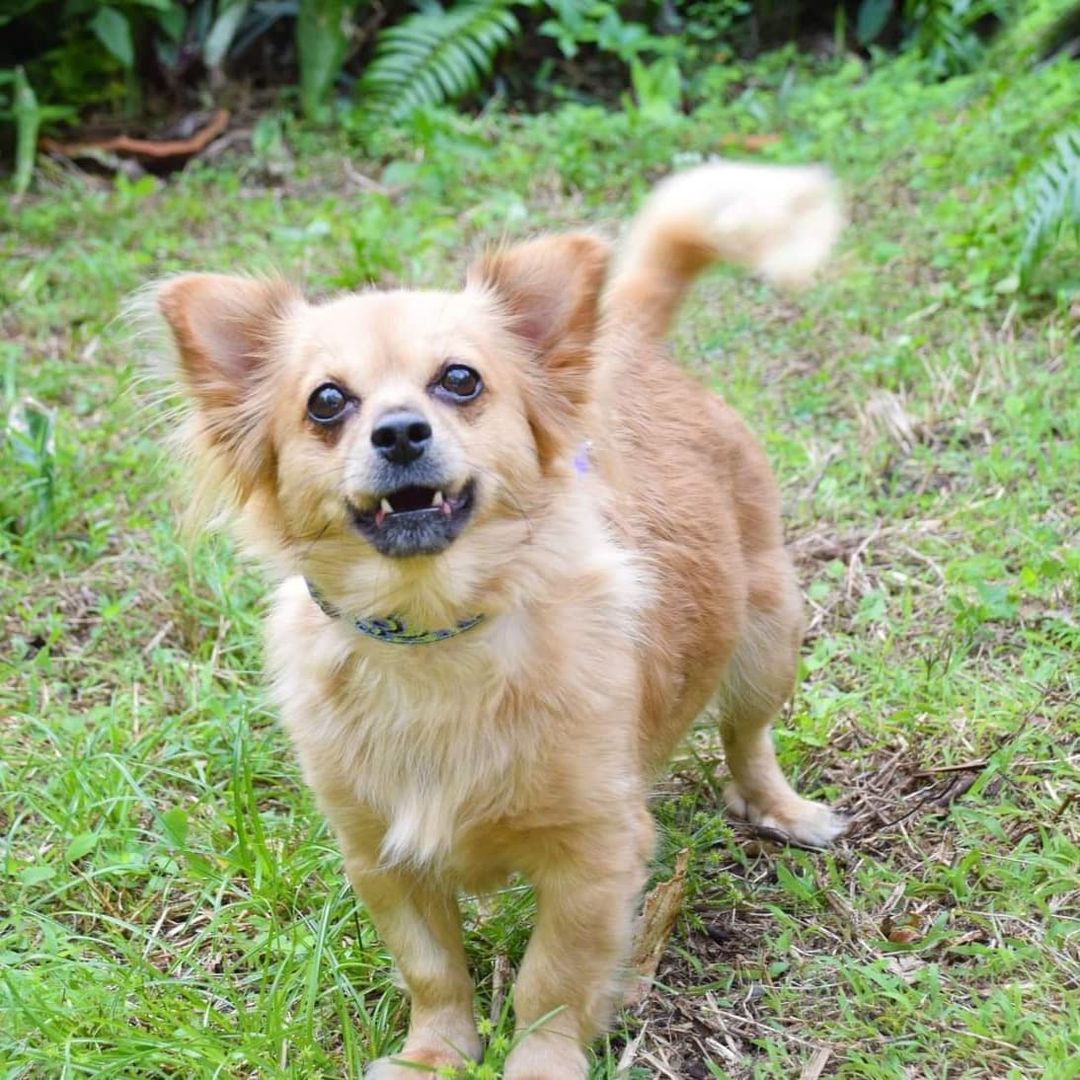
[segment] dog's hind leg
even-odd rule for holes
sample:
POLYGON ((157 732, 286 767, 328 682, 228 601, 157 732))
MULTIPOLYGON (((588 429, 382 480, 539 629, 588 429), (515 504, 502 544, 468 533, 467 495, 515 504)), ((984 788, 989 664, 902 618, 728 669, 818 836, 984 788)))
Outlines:
POLYGON ((775 756, 770 724, 794 690, 803 625, 802 604, 786 552, 780 550, 753 561, 748 621, 731 658, 720 697, 721 731, 728 766, 733 779, 725 790, 725 801, 734 814, 765 830, 778 832, 798 843, 815 847, 826 846, 846 830, 846 821, 827 806, 798 796, 784 775, 775 756))

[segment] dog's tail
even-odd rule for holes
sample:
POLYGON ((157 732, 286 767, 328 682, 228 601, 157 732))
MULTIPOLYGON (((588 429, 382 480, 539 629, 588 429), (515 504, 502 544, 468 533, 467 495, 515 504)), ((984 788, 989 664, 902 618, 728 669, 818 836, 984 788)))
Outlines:
POLYGON ((821 167, 789 167, 728 162, 717 162, 670 176, 656 188, 632 223, 604 297, 606 331, 620 336, 627 331, 637 339, 662 340, 666 335, 675 312, 696 275, 712 262, 725 261, 748 267, 772 282, 788 287, 806 284, 827 256, 844 222, 838 190, 828 171, 821 167))

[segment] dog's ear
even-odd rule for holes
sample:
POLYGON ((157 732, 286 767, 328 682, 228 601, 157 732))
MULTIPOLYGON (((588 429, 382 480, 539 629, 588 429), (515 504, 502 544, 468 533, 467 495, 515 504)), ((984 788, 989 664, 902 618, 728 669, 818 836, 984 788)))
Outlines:
POLYGON ((547 237, 490 252, 478 259, 469 270, 468 285, 482 287, 497 296, 510 328, 542 362, 557 390, 575 405, 582 402, 587 391, 587 376, 591 347, 598 321, 599 299, 609 260, 609 248, 603 241, 586 233, 547 237))
POLYGON ((599 301, 609 262, 609 248, 602 240, 588 234, 567 234, 538 239, 485 254, 470 267, 467 283, 495 295, 508 327, 538 361, 549 401, 545 407, 538 401, 534 423, 544 456, 554 453, 563 439, 558 437, 586 404, 590 391, 592 347, 599 319, 599 301))
POLYGON ((202 408, 231 406, 248 391, 276 337, 283 314, 299 297, 289 284, 277 279, 261 280, 214 274, 187 274, 164 283, 156 293, 157 306, 170 328, 178 350, 181 378, 202 408))
POLYGON ((217 274, 188 274, 160 285, 155 295, 156 305, 171 331, 177 349, 177 380, 194 406, 194 449, 214 458, 243 499, 265 468, 268 451, 262 420, 269 406, 265 389, 274 348, 287 312, 302 301, 296 290, 282 280, 249 279, 217 274))

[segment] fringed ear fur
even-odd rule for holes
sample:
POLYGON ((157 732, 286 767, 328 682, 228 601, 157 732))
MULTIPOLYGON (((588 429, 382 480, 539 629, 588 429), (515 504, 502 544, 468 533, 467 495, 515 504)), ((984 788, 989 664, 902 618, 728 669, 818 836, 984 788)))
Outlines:
POLYGON ((273 349, 287 311, 302 301, 292 286, 278 279, 260 280, 213 274, 189 274, 170 280, 156 290, 156 305, 171 331, 177 350, 177 381, 192 405, 191 446, 206 474, 231 490, 237 502, 243 502, 272 466, 272 448, 267 437, 265 421, 270 407, 266 386, 273 349))
POLYGON ((565 450, 589 397, 592 364, 591 355, 599 318, 599 299, 609 264, 609 247, 600 239, 585 233, 543 238, 488 253, 475 262, 468 273, 468 285, 486 290, 497 298, 511 332, 524 342, 540 367, 540 394, 531 403, 530 417, 542 459, 548 459, 565 450))

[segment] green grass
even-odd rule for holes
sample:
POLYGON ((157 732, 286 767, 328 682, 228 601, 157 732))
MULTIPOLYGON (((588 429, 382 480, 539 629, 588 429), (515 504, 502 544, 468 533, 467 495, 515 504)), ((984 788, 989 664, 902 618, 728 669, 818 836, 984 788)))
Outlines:
MULTIPOLYGON (((176 269, 285 269, 316 291, 402 281, 450 283, 484 240, 583 223, 615 228, 654 176, 717 147, 730 132, 778 132, 771 160, 829 160, 848 189, 852 225, 825 282, 796 300, 724 271, 702 284, 681 320, 677 355, 740 408, 761 435, 784 485, 789 529, 811 612, 802 685, 777 737, 784 762, 805 791, 825 794, 854 817, 853 836, 830 855, 778 848, 727 822, 716 798, 717 743, 707 724, 691 740, 654 800, 663 831, 656 873, 664 877, 682 847, 692 852, 688 899, 651 996, 597 1046, 595 1077, 790 1077, 811 1066, 842 1077, 1077 1077, 1079 1054, 1080 711, 1076 695, 1080 364, 1074 326, 1080 256, 1068 235, 1020 291, 1015 271, 1024 225, 1012 195, 1070 118, 1076 78, 1063 63, 1034 68, 1002 54, 987 71, 934 85, 907 59, 869 71, 852 61, 817 74, 768 59, 689 118, 665 123, 577 108, 532 121, 493 114, 473 122, 433 113, 360 158, 348 135, 314 137, 284 118, 263 121, 262 152, 158 183, 47 174, 40 193, 3 209, 0 358, 6 425, 0 496, 3 680, 0 692, 0 1076, 303 1077, 357 1075, 369 1058, 398 1046, 407 1016, 386 955, 347 889, 337 853, 261 693, 258 622, 267 584, 220 539, 187 546, 175 529, 185 483, 160 448, 172 418, 140 382, 138 350, 114 318, 133 289, 176 269)), ((493 1039, 485 1076, 494 1076, 512 1030, 505 1005, 505 971, 521 957, 532 899, 518 887, 466 910, 470 950, 493 1039)))

